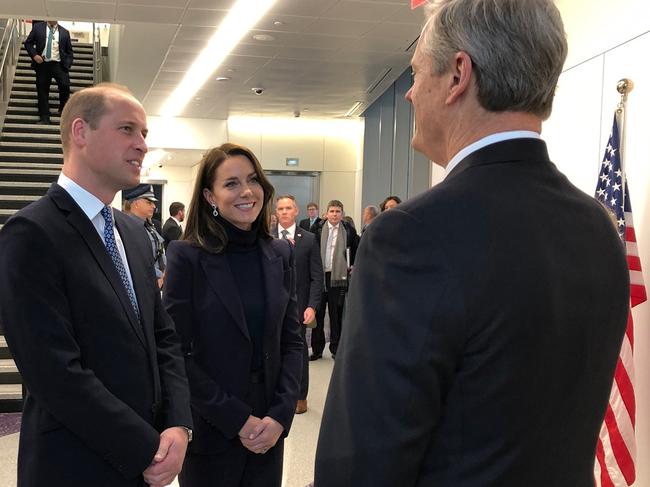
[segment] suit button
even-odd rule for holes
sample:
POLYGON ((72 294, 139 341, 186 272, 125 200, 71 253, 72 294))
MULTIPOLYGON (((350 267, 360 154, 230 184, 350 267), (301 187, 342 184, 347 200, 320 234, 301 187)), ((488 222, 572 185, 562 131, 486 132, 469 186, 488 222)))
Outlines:
POLYGON ((269 360, 270 358, 270 354, 267 352, 265 352, 264 356, 265 360, 269 360))

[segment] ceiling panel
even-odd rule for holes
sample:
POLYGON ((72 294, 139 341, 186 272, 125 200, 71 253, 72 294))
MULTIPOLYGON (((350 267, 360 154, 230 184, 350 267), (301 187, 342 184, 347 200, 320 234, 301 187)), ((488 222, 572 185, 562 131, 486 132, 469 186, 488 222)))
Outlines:
POLYGON ((227 14, 228 10, 218 10, 196 9, 188 9, 185 13, 182 19, 182 24, 187 27, 196 26, 212 27, 210 35, 212 35, 215 31, 215 27, 219 26, 227 14))
POLYGON ((356 20, 359 21, 381 21, 392 17, 397 10, 400 10, 404 7, 394 4, 388 4, 370 1, 359 1, 355 2, 343 0, 331 6, 328 10, 323 12, 322 17, 330 19, 356 20))
POLYGON ((184 13, 184 8, 160 7, 152 8, 147 6, 137 5, 117 5, 116 20, 118 22, 132 21, 143 22, 167 24, 177 24, 184 13))
MULTIPOLYGON (((419 34, 423 21, 423 9, 410 10, 409 0, 277 0, 271 10, 255 27, 215 71, 197 94, 201 100, 192 100, 185 114, 200 117, 224 117, 229 113, 291 114, 293 110, 311 106, 309 116, 341 116, 356 100, 371 101, 407 68, 412 52, 405 52, 419 34), (370 95, 366 91, 387 68, 391 72, 370 95), (251 38, 257 34, 267 34, 275 37, 269 43, 251 38), (263 96, 255 96, 251 90, 254 85, 266 88, 263 96), (228 76, 229 81, 217 82, 215 76, 228 76)), ((169 26, 173 32, 165 37, 152 36, 152 45, 157 44, 160 67, 130 78, 134 92, 147 94, 144 103, 149 113, 155 116, 224 18, 236 0, 0 0, 0 15, 21 15, 32 18, 56 18, 64 20, 123 22, 126 29, 149 30, 146 26, 169 26)), ((141 44, 126 45, 123 37, 119 49, 138 51, 141 44)))
POLYGON ((36 15, 32 16, 35 18, 43 17, 63 19, 95 19, 99 22, 107 22, 111 23, 115 21, 115 15, 116 5, 113 3, 92 3, 80 1, 62 1, 52 0, 47 2, 46 13, 44 16, 36 15))

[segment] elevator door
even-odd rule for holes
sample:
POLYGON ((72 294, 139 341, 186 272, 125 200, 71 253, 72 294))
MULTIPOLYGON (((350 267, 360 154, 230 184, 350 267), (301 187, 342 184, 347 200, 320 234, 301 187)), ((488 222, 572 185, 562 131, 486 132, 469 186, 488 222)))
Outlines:
POLYGON ((283 194, 292 194, 296 199, 300 210, 298 221, 303 218, 307 218, 307 210, 306 208, 308 203, 314 201, 318 203, 319 199, 319 173, 315 172, 294 172, 266 171, 265 173, 271 183, 275 189, 275 198, 283 194))

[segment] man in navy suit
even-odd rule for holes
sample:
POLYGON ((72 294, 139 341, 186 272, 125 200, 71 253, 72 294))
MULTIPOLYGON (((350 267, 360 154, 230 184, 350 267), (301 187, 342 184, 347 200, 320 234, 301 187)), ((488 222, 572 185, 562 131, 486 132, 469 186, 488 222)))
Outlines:
POLYGON ((366 230, 359 249, 350 290, 344 330, 325 405, 315 464, 315 487, 366 486, 385 487, 593 487, 595 451, 626 326, 629 306, 629 281, 624 249, 609 214, 598 202, 572 185, 550 160, 541 133, 542 121, 550 116, 555 89, 568 50, 560 13, 551 0, 442 0, 431 5, 412 60, 414 82, 406 97, 416 113, 412 146, 447 171, 444 180, 425 193, 379 215, 366 230))
POLYGON ((309 364, 308 347, 306 339, 306 327, 314 323, 316 312, 320 303, 324 284, 324 277, 321 257, 318 243, 314 235, 308 231, 297 227, 296 220, 299 210, 294 196, 289 194, 279 196, 276 200, 276 214, 278 218, 277 237, 287 239, 295 245, 296 281, 298 308, 302 323, 301 332, 303 343, 303 353, 302 376, 299 399, 296 408, 296 414, 301 414, 307 411, 307 398, 309 382, 309 364))
POLYGON ((32 67, 36 73, 36 84, 38 100, 39 124, 50 124, 49 102, 50 84, 53 77, 56 81, 59 91, 59 114, 61 113, 70 95, 70 85, 69 70, 73 63, 73 50, 69 31, 53 20, 34 24, 30 33, 26 39, 24 44, 27 51, 32 60, 32 67))
POLYGON ((307 208, 308 218, 303 219, 299 222, 299 226, 304 229, 312 233, 316 233, 317 228, 322 220, 319 215, 319 209, 318 204, 314 202, 309 202, 307 208))
POLYGON ((61 123, 64 158, 63 172, 44 197, 15 214, 0 231, 0 317, 8 343, 26 387, 18 459, 18 486, 86 486, 161 487, 170 484, 181 468, 192 427, 188 387, 180 345, 172 321, 163 308, 154 275, 151 248, 145 229, 131 218, 109 207, 119 190, 137 185, 145 152, 146 116, 142 106, 124 87, 101 85, 75 93, 64 110, 61 123))

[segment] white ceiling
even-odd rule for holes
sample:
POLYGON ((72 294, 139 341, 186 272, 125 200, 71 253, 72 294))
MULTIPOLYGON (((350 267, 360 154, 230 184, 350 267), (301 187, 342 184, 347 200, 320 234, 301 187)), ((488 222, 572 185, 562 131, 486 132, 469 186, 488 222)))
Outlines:
MULTIPOLYGON (((357 100, 368 104, 378 97, 407 67, 423 20, 421 8, 411 12, 409 0, 278 0, 271 10, 235 49, 186 109, 182 116, 225 119, 230 115, 276 115, 291 116, 296 109, 306 116, 341 117, 357 100), (255 34, 270 34, 274 41, 264 42, 253 39, 255 34), (252 87, 264 88, 262 96, 253 94, 252 87), (230 76, 230 81, 215 81, 216 76, 230 76)), ((128 46, 132 53, 118 71, 134 92, 141 95, 148 114, 155 115, 224 17, 234 0, 22 0, 0 2, 0 16, 92 21, 124 24, 124 31, 137 30, 161 33, 147 37, 150 44, 141 50, 152 66, 138 65, 138 45, 128 46)))

